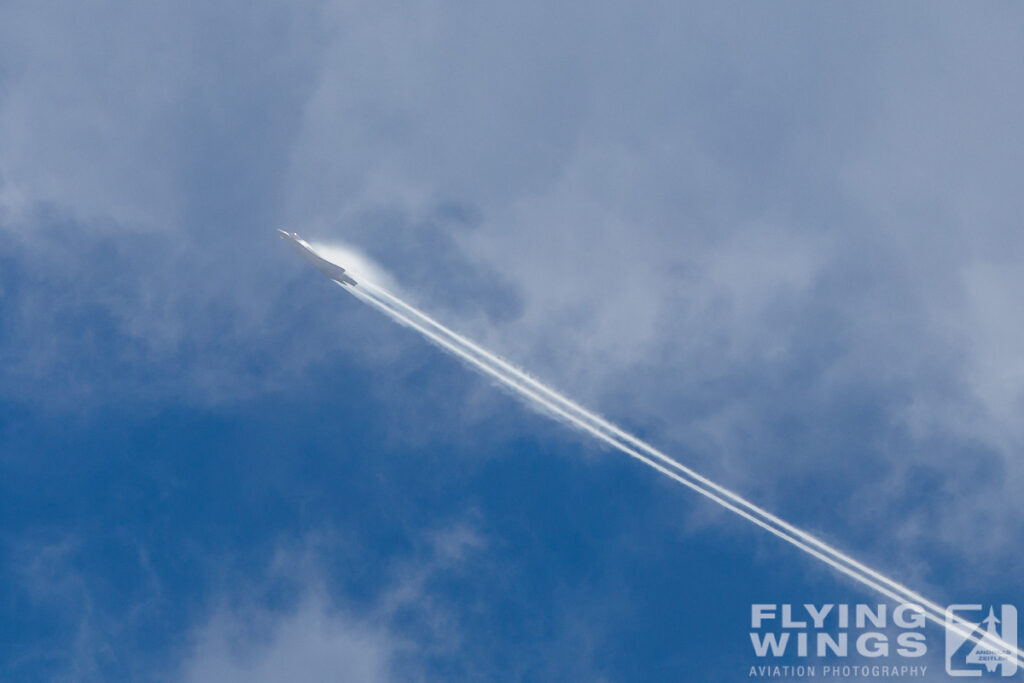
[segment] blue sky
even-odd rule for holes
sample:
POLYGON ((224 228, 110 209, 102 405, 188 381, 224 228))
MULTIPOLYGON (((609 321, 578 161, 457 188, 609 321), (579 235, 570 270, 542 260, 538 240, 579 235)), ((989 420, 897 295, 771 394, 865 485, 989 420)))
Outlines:
MULTIPOLYGON (((1014 4, 647 3, 225 2, 207 7, 57 1, 0 5, 0 677, 4 680, 314 681, 499 680, 740 680, 755 661, 749 639, 750 603, 876 603, 878 598, 706 501, 532 410, 455 360, 340 291, 280 243, 275 228, 354 245, 383 265, 414 303, 692 466, 940 602, 1014 603, 1022 607, 1024 446, 1024 240, 1020 186, 1024 12, 1014 4)), ((929 680, 944 679, 940 630, 929 628, 929 680)))

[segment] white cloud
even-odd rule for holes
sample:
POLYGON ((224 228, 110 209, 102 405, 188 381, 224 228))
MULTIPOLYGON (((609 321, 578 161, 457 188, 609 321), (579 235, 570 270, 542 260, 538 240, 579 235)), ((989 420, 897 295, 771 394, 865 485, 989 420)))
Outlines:
POLYGON ((176 677, 182 683, 211 683, 217 681, 379 681, 421 679, 425 674, 424 661, 435 653, 457 651, 460 646, 460 628, 443 601, 432 595, 432 585, 440 578, 462 573, 486 545, 482 535, 463 522, 423 533, 414 553, 400 558, 382 573, 385 578, 378 596, 360 609, 340 607, 328 586, 341 577, 330 577, 325 562, 344 549, 345 543, 322 533, 278 546, 262 579, 247 576, 240 584, 224 590, 210 616, 193 629, 176 677), (267 606, 265 598, 268 587, 296 589, 298 598, 288 607, 267 606))
MULTIPOLYGON (((36 203, 54 203, 88 230, 96 215, 159 231, 171 242, 198 235, 256 244, 256 225, 325 226, 321 235, 352 233, 398 251, 385 225, 393 214, 421 233, 444 201, 468 206, 481 217, 474 227, 441 227, 450 244, 414 255, 444 281, 449 251, 515 288, 520 306, 504 318, 456 314, 443 297, 419 304, 588 403, 645 424, 654 441, 689 452, 696 463, 770 497, 796 474, 846 472, 839 442, 871 448, 880 474, 857 473, 852 502, 898 494, 929 466, 953 481, 958 464, 992 450, 1005 473, 958 497, 950 514, 994 548, 1024 519, 1005 488, 1023 477, 1016 292, 1024 289, 1018 174, 1024 101, 1012 88, 1022 64, 1012 8, 969 13, 945 4, 924 21, 913 9, 827 11, 809 6, 722 11, 718 6, 517 3, 507 8, 451 8, 433 2, 318 4, 308 19, 274 2, 245 13, 254 20, 235 27, 227 15, 99 12, 92 32, 80 32, 81 14, 5 7, 2 19, 6 67, 0 136, 3 203, 15 217, 36 203), (861 426, 844 413, 846 396, 877 404, 882 415, 861 426), (860 427, 879 430, 875 440, 856 437, 860 427), (934 441, 955 444, 937 454, 934 441)), ((108 294, 95 300, 142 349, 143 366, 162 366, 182 348, 207 352, 180 381, 145 390, 220 392, 225 401, 278 387, 246 374, 236 349, 281 321, 281 270, 268 274, 269 258, 212 247, 204 240, 126 281, 140 299, 108 294)), ((32 351, 25 365, 34 378, 50 374, 66 351, 43 297, 36 295, 15 338, 32 351)), ((342 323, 330 322, 311 343, 284 342, 285 382, 350 340, 342 323)), ((363 338, 345 348, 373 354, 380 340, 363 338)), ((920 525, 913 533, 939 538, 950 526, 920 525)), ((921 498, 922 514, 949 502, 921 498)), ((876 524, 895 512, 882 503, 876 524)), ((382 263, 400 274, 410 263, 382 263)))
POLYGON ((225 681, 250 681, 254 683, 289 681, 300 683, 355 681, 371 683, 393 680, 389 662, 395 647, 392 636, 380 629, 330 610, 322 596, 310 596, 292 613, 281 615, 251 610, 244 613, 218 611, 195 636, 195 648, 186 661, 179 679, 184 683, 219 683, 225 681))

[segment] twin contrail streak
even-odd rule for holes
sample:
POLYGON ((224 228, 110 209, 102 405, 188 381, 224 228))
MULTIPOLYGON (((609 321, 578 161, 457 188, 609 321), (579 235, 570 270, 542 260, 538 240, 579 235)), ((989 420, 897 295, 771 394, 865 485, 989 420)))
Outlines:
POLYGON ((501 358, 463 337, 389 292, 362 277, 357 281, 341 266, 324 258, 311 245, 296 234, 280 230, 280 234, 302 256, 342 287, 396 321, 417 331, 430 341, 498 381, 532 404, 695 491, 849 577, 896 602, 916 605, 927 619, 960 636, 1004 654, 1012 654, 1018 667, 1024 667, 1024 652, 956 615, 948 614, 937 604, 729 490, 690 469, 657 449, 569 399, 501 358))
POLYGON ((384 289, 369 282, 364 277, 357 285, 344 288, 398 322, 415 330, 440 347, 493 378, 531 403, 704 496, 849 577, 894 601, 919 605, 926 619, 975 642, 983 642, 1005 649, 1014 654, 1019 666, 1024 666, 1024 652, 983 632, 976 631, 976 625, 954 616, 951 623, 942 607, 751 502, 701 475, 650 445, 574 402, 499 357, 460 335, 384 289))

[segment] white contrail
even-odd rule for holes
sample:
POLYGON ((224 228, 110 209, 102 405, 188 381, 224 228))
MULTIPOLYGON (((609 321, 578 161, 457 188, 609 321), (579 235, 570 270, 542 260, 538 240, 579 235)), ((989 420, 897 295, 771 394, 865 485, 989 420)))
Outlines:
POLYGON ((944 610, 937 604, 792 525, 727 489, 711 481, 639 439, 553 390, 497 356, 458 334, 397 297, 363 278, 356 287, 344 287, 360 298, 397 321, 418 331, 431 341, 482 371, 535 404, 606 443, 706 497, 868 587, 897 602, 920 604, 927 619, 967 639, 997 645, 1014 654, 1018 666, 1024 666, 1024 652, 983 632, 978 636, 975 625, 954 615, 951 624, 944 610))
MULTIPOLYGON (((776 534, 791 542, 796 538, 843 564, 900 594, 902 601, 919 604, 944 622, 946 618, 945 609, 907 587, 891 579, 733 492, 715 483, 655 448, 543 384, 523 371, 464 337, 382 288, 364 280, 363 283, 370 292, 418 319, 441 335, 450 339, 454 344, 470 351, 513 378, 516 382, 527 386, 573 415, 685 475, 701 486, 714 492, 784 533, 776 534)), ((577 420, 569 418, 571 423, 581 426, 577 420)), ((961 625, 965 627, 974 626, 965 621, 961 625)))

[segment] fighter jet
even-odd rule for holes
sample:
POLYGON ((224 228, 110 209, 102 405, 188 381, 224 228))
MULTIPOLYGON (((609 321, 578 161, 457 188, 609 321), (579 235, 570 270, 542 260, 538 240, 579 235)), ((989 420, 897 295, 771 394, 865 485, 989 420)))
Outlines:
POLYGON ((290 243, 298 253, 331 279, 343 286, 357 284, 355 280, 347 274, 345 269, 325 259, 318 254, 309 243, 302 239, 298 234, 279 229, 280 237, 290 243))

